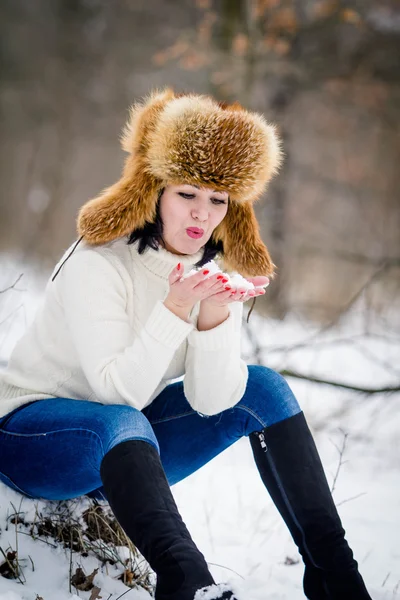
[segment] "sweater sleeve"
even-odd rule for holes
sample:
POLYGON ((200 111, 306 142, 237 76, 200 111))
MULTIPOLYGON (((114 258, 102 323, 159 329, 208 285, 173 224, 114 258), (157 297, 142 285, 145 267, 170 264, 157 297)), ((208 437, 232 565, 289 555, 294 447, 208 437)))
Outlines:
POLYGON ((84 373, 91 387, 99 400, 106 403, 128 404, 140 410, 144 407, 162 379, 177 349, 193 329, 195 325, 186 322, 168 310, 161 301, 157 301, 146 322, 139 333, 135 333, 129 322, 129 318, 126 310, 127 292, 122 276, 109 260, 99 252, 89 249, 71 256, 60 272, 60 300, 64 309, 67 323, 84 373))
POLYGON ((212 329, 205 331, 193 330, 188 337, 188 346, 185 365, 184 388, 185 396, 193 409, 205 415, 213 415, 232 407, 239 402, 245 391, 248 378, 248 371, 246 363, 241 359, 241 350, 240 346, 243 305, 240 301, 229 304, 230 314, 224 322, 212 329))

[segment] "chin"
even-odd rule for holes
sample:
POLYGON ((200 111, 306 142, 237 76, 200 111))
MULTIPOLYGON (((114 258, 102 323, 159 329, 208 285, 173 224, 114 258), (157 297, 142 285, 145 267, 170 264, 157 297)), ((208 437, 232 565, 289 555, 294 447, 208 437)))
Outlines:
POLYGON ((195 254, 201 250, 203 246, 204 245, 196 244, 189 244, 188 243, 187 248, 179 248, 179 252, 183 253, 181 254, 191 255, 195 254))
POLYGON ((191 249, 192 250, 187 253, 193 254, 199 252, 204 246, 206 242, 203 242, 205 241, 198 239, 200 240, 192 240, 193 242, 192 244, 188 244, 188 245, 191 249))
POLYGON ((174 254, 189 255, 194 254, 201 250, 205 246, 207 239, 205 242, 203 238, 197 240, 188 237, 184 240, 180 240, 176 243, 170 243, 167 241, 169 251, 174 254))

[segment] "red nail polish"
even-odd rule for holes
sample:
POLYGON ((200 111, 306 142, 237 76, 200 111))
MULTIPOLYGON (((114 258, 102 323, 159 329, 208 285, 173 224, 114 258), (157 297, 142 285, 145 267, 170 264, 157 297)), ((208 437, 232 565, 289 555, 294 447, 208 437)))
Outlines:
POLYGON ((203 271, 203 274, 206 275, 209 273, 209 269, 208 271, 207 269, 203 271))
POLYGON ((223 275, 218 275, 217 277, 217 281, 218 280, 224 279, 222 280, 227 281, 226 278, 225 280, 223 275))
POLYGON ((229 280, 225 278, 221 281, 224 283, 227 283, 228 281, 229 280))
POLYGON ((180 270, 181 266, 181 263, 178 263, 177 268, 177 270, 180 270))
POLYGON ((231 287, 229 286, 225 286, 225 290, 231 290, 231 287))

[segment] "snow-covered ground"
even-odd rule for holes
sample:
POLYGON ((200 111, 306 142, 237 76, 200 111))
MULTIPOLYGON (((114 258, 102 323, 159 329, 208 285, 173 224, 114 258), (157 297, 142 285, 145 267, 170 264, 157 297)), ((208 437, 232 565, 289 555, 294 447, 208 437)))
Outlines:
MULTIPOLYGON (((341 448, 347 433, 346 446, 334 494, 349 540, 374 600, 400 600, 400 484, 399 477, 400 455, 400 395, 367 395, 290 378, 290 382, 313 428, 329 481, 333 482, 339 459, 337 447, 341 448)), ((196 542, 206 557, 215 580, 232 582, 242 600, 299 600, 304 598, 301 584, 303 569, 301 563, 286 565, 286 558, 297 560, 298 554, 285 526, 263 486, 253 461, 248 439, 242 439, 195 474, 172 488, 183 517, 196 542)), ((397 385, 400 377, 399 354, 400 334, 393 331, 393 324, 398 315, 366 324, 362 300, 336 327, 296 350, 284 348, 311 338, 314 332, 309 323, 302 323, 293 316, 282 323, 263 319, 253 312, 250 320, 251 330, 265 350, 261 353, 263 363, 273 368, 285 368, 361 386, 397 385), (330 340, 340 340, 333 344, 326 344, 330 340), (370 335, 365 337, 366 327, 370 335)), ((90 599, 90 592, 69 593, 70 552, 60 548, 55 549, 26 535, 18 535, 19 560, 24 560, 25 585, 0 577, 0 600, 53 600, 90 599)), ((24 304, 0 331, 0 358, 6 358, 16 338, 30 319, 40 297, 31 290, 29 295, 11 291, 2 307, 2 321, 20 302, 24 304)), ((108 574, 99 572, 94 581, 101 589, 102 599, 115 600, 127 591, 123 599, 142 600, 151 598, 146 591, 130 590, 116 579, 117 571, 108 566, 108 574)), ((16 535, 14 526, 5 531, 6 515, 21 504, 21 496, 0 483, 0 547, 5 551, 9 546, 15 549, 16 535)), ((73 568, 81 565, 87 574, 98 566, 97 559, 73 555, 73 568)), ((243 353, 249 364, 254 363, 248 338, 243 334, 243 353)), ((33 511, 34 501, 23 498, 22 510, 33 511)), ((82 499, 82 510, 88 507, 88 499, 82 499)))

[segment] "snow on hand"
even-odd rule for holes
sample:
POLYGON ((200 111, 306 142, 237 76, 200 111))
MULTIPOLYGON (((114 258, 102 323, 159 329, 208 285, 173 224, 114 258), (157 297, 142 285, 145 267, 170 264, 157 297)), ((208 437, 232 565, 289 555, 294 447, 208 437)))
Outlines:
MULTIPOLYGON (((220 273, 224 275, 228 280, 227 285, 231 286, 232 290, 236 290, 240 288, 244 289, 247 291, 256 289, 255 288, 254 284, 250 282, 238 273, 230 274, 224 273, 219 267, 213 259, 207 263, 200 268, 209 270, 208 278, 215 274, 220 273)), ((200 269, 193 269, 182 276, 181 281, 198 273, 200 269)), ((267 287, 270 283, 267 283, 261 286, 257 286, 257 288, 263 288, 267 287)))

